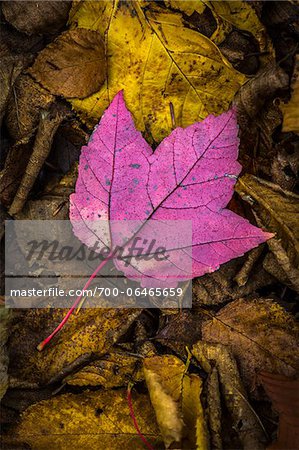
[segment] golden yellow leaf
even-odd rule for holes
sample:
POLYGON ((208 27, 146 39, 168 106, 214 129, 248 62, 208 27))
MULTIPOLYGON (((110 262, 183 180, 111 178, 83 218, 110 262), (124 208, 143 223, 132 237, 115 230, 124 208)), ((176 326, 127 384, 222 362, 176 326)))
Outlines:
POLYGON ((236 0, 229 2, 230 1, 206 0, 166 0, 166 5, 174 9, 181 11, 188 16, 190 16, 194 13, 201 15, 207 7, 210 9, 217 23, 217 27, 213 34, 209 38, 216 44, 222 43, 229 33, 235 28, 246 31, 251 33, 259 43, 261 52, 268 51, 272 53, 273 51, 270 39, 267 35, 266 30, 264 26, 259 19, 255 10, 249 2, 236 0))
POLYGON ((185 13, 187 16, 191 16, 195 11, 199 14, 203 13, 206 7, 204 2, 203 1, 193 0, 165 0, 165 2, 166 6, 171 8, 174 9, 180 10, 180 11, 185 13))
POLYGON ((259 19, 255 11, 250 2, 236 0, 234 1, 219 1, 215 0, 207 1, 203 0, 212 10, 215 16, 223 20, 227 23, 237 28, 251 33, 260 44, 260 51, 272 51, 272 48, 270 39, 266 33, 266 29, 259 19))
POLYGON ((209 39, 196 31, 184 26, 181 13, 163 7, 157 3, 150 2, 145 9, 142 1, 126 2, 108 0, 107 2, 86 1, 80 4, 75 3, 70 13, 70 27, 80 27, 99 31, 104 39, 107 57, 107 79, 100 91, 83 100, 75 99, 71 101, 73 108, 80 112, 81 117, 91 125, 96 123, 116 93, 123 88, 127 106, 133 114, 138 128, 158 142, 168 134, 174 126, 186 126, 204 118, 210 113, 218 114, 226 110, 239 88, 247 78, 235 70, 223 56, 217 46, 209 39), (171 102, 173 106, 175 122, 174 124, 170 111, 171 102))
POLYGON ((102 386, 106 389, 116 387, 127 386, 130 381, 140 381, 143 377, 139 364, 140 362, 140 358, 113 350, 110 353, 101 359, 89 364, 77 372, 65 378, 64 380, 68 385, 85 386, 102 386))
POLYGON ((176 357, 171 355, 164 355, 145 358, 144 363, 144 373, 152 404, 155 411, 157 420, 166 448, 176 445, 183 449, 205 450, 209 447, 204 415, 201 403, 200 396, 202 388, 202 381, 197 375, 191 374, 186 374, 186 367, 182 361, 176 357))
MULTIPOLYGON (((92 450, 121 450, 144 449, 144 445, 138 436, 131 417, 127 401, 127 390, 118 390, 116 391, 96 391, 92 392, 86 391, 81 394, 67 394, 55 397, 49 400, 42 401, 29 407, 22 415, 20 424, 16 430, 16 437, 21 441, 29 444, 32 450, 81 450, 85 449, 92 450)), ((132 393, 132 400, 135 416, 142 434, 156 448, 161 448, 162 442, 153 411, 148 396, 132 393)))
POLYGON ((17 324, 11 335, 9 348, 11 364, 11 369, 15 377, 21 379, 42 384, 47 383, 53 379, 60 379, 76 369, 88 363, 92 354, 100 356, 108 352, 111 347, 116 341, 127 329, 139 313, 138 310, 120 309, 109 309, 85 308, 77 315, 71 315, 69 321, 53 342, 40 353, 36 349, 37 345, 60 322, 66 313, 66 309, 34 309, 27 312, 21 324, 17 324))
POLYGON ((206 426, 204 412, 200 399, 200 395, 202 391, 202 380, 197 375, 191 374, 187 376, 184 376, 182 386, 182 411, 185 423, 186 423, 186 429, 190 445, 197 450, 205 450, 209 448, 209 439, 206 426), (191 432, 195 429, 195 433, 191 432))
POLYGON ((299 133, 299 56, 297 55, 296 59, 296 63, 291 85, 292 87, 292 92, 290 101, 286 104, 279 105, 283 113, 283 131, 287 132, 291 131, 299 133))

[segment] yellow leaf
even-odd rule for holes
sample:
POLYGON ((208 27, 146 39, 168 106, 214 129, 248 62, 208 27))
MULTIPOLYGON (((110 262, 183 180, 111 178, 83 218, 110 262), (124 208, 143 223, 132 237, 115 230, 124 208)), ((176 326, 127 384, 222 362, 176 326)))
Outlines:
POLYGON ((105 389, 122 386, 127 386, 132 380, 137 381, 141 381, 142 377, 142 373, 139 367, 140 358, 115 351, 112 350, 110 353, 101 359, 91 363, 74 374, 70 375, 63 380, 69 385, 84 386, 103 386, 105 389))
POLYGON ((191 16, 195 11, 199 14, 203 13, 206 7, 204 3, 200 0, 165 0, 165 2, 166 6, 170 7, 170 8, 179 10, 185 13, 186 15, 191 16))
POLYGON ((144 364, 144 373, 152 404, 155 411, 157 420, 166 448, 172 447, 174 444, 179 445, 183 449, 205 450, 209 447, 204 415, 200 399, 202 387, 202 381, 197 375, 191 374, 186 374, 186 367, 182 361, 176 357, 171 355, 145 357, 144 364))
POLYGON ((73 27, 86 28, 99 31, 104 39, 107 57, 107 79, 100 91, 83 100, 75 99, 71 101, 72 105, 90 125, 94 125, 99 119, 111 100, 118 91, 123 89, 127 106, 133 114, 138 128, 156 141, 162 140, 173 128, 170 106, 172 102, 175 119, 175 126, 186 126, 204 118, 210 113, 219 114, 227 109, 239 87, 246 81, 246 77, 235 70, 223 56, 216 45, 209 39, 196 31, 184 26, 182 15, 179 11, 174 11, 161 7, 158 3, 150 2, 145 9, 142 1, 129 2, 113 1, 103 2, 86 1, 80 4, 76 3, 71 10, 69 24, 73 27))
POLYGON ((17 324, 11 335, 9 348, 11 361, 11 369, 15 377, 24 380, 41 384, 46 384, 53 379, 62 378, 72 371, 89 362, 92 355, 104 355, 127 329, 139 313, 138 310, 122 309, 113 309, 83 308, 78 315, 71 315, 68 322, 53 342, 41 352, 36 351, 37 344, 63 319, 66 309, 33 309, 27 312, 21 323, 17 324))
POLYGON ((287 132, 290 131, 297 132, 295 133, 299 134, 299 56, 297 55, 296 59, 296 63, 291 85, 292 87, 292 93, 290 101, 284 105, 282 104, 280 107, 283 113, 283 131, 287 132))
MULTIPOLYGON (((138 436, 131 417, 127 401, 127 390, 118 390, 116 391, 96 391, 92 392, 86 391, 81 394, 66 394, 42 401, 29 407, 22 415, 20 424, 16 430, 16 437, 21 441, 29 444, 32 450, 81 450, 85 449, 92 450, 121 450, 144 449, 144 445, 138 436)), ((132 400, 135 416, 142 434, 156 448, 161 448, 162 443, 152 407, 147 396, 132 393, 132 400)))
POLYGON ((197 375, 191 374, 184 377, 182 387, 182 409, 184 420, 187 425, 187 431, 190 444, 197 450, 205 450, 209 448, 209 441, 205 421, 203 408, 200 400, 200 396, 202 389, 202 381, 197 375), (196 429, 195 433, 189 432, 196 429))
POLYGON ((222 19, 227 23, 241 30, 244 30, 251 33, 259 43, 261 52, 268 51, 272 51, 272 47, 271 42, 267 34, 264 26, 259 19, 255 11, 250 2, 236 0, 234 1, 216 1, 218 0, 207 1, 203 0, 212 10, 215 16, 222 19))

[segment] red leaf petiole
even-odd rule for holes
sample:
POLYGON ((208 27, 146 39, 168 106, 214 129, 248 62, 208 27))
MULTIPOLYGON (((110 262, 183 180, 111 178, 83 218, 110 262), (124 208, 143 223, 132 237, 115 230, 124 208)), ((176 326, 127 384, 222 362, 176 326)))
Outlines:
POLYGON ((96 276, 98 273, 113 256, 113 252, 110 252, 106 259, 102 261, 92 274, 84 286, 81 295, 77 297, 74 303, 68 312, 60 323, 52 333, 37 346, 37 351, 42 351, 44 348, 51 340, 63 327, 68 320, 73 311, 74 311, 80 302, 83 296, 83 291, 88 288, 92 281, 96 276))
POLYGON ((154 449, 141 432, 137 422, 136 416, 135 416, 132 402, 131 389, 131 382, 128 386, 127 391, 127 398, 130 414, 131 417, 135 428, 139 437, 149 450, 154 450, 154 449))

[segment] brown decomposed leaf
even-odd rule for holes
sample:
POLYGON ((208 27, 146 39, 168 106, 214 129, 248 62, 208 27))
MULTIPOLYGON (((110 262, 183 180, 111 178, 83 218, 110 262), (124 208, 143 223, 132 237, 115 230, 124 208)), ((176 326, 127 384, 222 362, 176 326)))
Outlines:
POLYGON ((279 423, 277 441, 268 447, 268 450, 277 450, 294 449, 298 448, 299 436, 299 380, 263 371, 259 374, 259 378, 267 394, 271 400, 274 410, 279 413, 279 423))
POLYGON ((70 112, 65 108, 54 105, 49 111, 42 111, 32 153, 15 197, 9 211, 9 215, 14 215, 21 211, 24 205, 32 187, 44 163, 50 152, 54 135, 60 124, 70 112))
POLYGON ((271 98, 278 90, 288 88, 289 77, 279 66, 271 64, 266 67, 267 68, 262 69, 258 75, 250 80, 241 87, 235 99, 238 113, 238 120, 240 127, 246 129, 248 124, 258 113, 266 101, 266 100, 271 98))
POLYGON ((194 305, 215 305, 223 303, 229 300, 233 300, 253 293, 258 289, 270 285, 274 279, 271 275, 264 270, 261 264, 257 264, 253 269, 251 273, 250 278, 245 285, 240 286, 235 282, 235 278, 242 267, 242 261, 245 261, 244 257, 239 259, 232 261, 221 266, 219 270, 210 274, 207 274, 193 281, 193 301, 194 305))
POLYGON ((234 278, 237 283, 240 287, 245 285, 247 283, 249 276, 257 261, 263 252, 264 246, 259 246, 259 247, 252 250, 248 253, 247 258, 245 262, 240 270, 234 278))
POLYGON ((277 153, 273 159, 271 169, 272 181, 280 186, 282 189, 292 191, 295 187, 298 181, 299 167, 299 141, 293 141, 290 139, 290 143, 282 141, 277 147, 277 153), (285 150, 289 143, 290 151, 285 150))
POLYGON ((9 25, 4 23, 5 24, 1 24, 1 36, 0 53, 1 57, 5 56, 2 52, 3 47, 7 49, 6 55, 13 55, 17 56, 20 55, 24 56, 25 54, 30 55, 34 54, 41 50, 45 45, 45 40, 43 36, 39 35, 25 35, 9 25))
MULTIPOLYGON (((273 238, 269 244, 269 248, 272 252, 275 258, 283 272, 285 276, 285 284, 289 284, 295 291, 299 293, 299 269, 292 264, 290 258, 284 248, 280 240, 273 238)), ((275 277, 275 272, 269 272, 275 277)), ((267 267, 264 265, 265 269, 267 267)), ((268 268, 269 270, 269 265, 268 268)))
MULTIPOLYGON (((276 238, 281 240, 280 244, 273 239, 274 243, 268 242, 269 247, 274 253, 284 266, 287 276, 290 266, 297 272, 299 268, 299 223, 297 219, 299 211, 299 196, 294 193, 281 189, 279 186, 248 174, 246 174, 238 180, 235 189, 241 197, 251 205, 258 221, 260 221, 259 225, 263 225, 269 231, 276 233, 276 238)), ((294 285, 297 290, 296 276, 293 276, 291 282, 295 281, 294 285)))
POLYGON ((192 345, 201 338, 201 326, 204 315, 200 311, 196 311, 193 307, 193 311, 183 310, 173 314, 165 314, 161 317, 159 329, 155 337, 155 340, 168 347, 177 353, 182 356, 186 355, 186 345, 192 345))
POLYGON ((232 64, 237 70, 248 75, 255 74, 259 68, 259 61, 258 56, 260 51, 259 46, 255 39, 251 36, 245 35, 241 32, 234 29, 219 46, 219 47, 224 55, 232 64))
POLYGON ((10 136, 17 142, 34 133, 38 125, 40 113, 41 110, 47 110, 50 104, 54 102, 56 98, 43 88, 27 74, 21 74, 16 81, 14 85, 14 90, 9 99, 7 104, 6 123, 10 136))
POLYGON ((2 400, 8 386, 8 380, 7 369, 9 361, 7 352, 6 343, 9 335, 10 325, 12 314, 11 310, 5 308, 2 303, 0 306, 0 400, 2 400))
POLYGON ((207 384, 207 412, 208 416, 209 426, 211 437, 211 445, 214 450, 222 450, 221 427, 221 403, 220 394, 219 379, 217 370, 215 366, 212 367, 208 377, 207 384))
POLYGON ((53 198, 49 196, 48 198, 37 200, 31 200, 27 201, 24 207, 20 213, 16 214, 15 218, 19 220, 68 220, 68 200, 59 197, 53 198))
POLYGON ((214 362, 218 372, 221 385, 221 389, 227 408, 230 413, 234 428, 238 434, 244 450, 260 450, 264 449, 263 440, 264 442, 264 435, 259 421, 249 404, 243 384, 240 377, 236 361, 227 347, 221 344, 213 344, 208 342, 200 341, 192 347, 192 353, 197 360, 205 367, 208 361, 214 362))
POLYGON ((270 177, 271 163, 271 159, 269 159, 269 152, 272 152, 274 145, 272 136, 275 130, 281 123, 281 112, 278 105, 273 104, 273 98, 288 87, 288 76, 280 67, 275 64, 269 64, 254 77, 241 87, 235 98, 235 102, 237 107, 238 121, 240 128, 240 151, 239 155, 243 166, 250 172, 256 174, 265 173, 270 177))
POLYGON ((18 30, 27 34, 30 35, 37 33, 49 33, 54 34, 63 27, 66 23, 71 5, 71 1, 67 1, 8 1, 2 4, 2 9, 5 19, 18 30))
POLYGON ((202 331, 204 340, 211 343, 220 343, 228 347, 237 361, 244 384, 254 394, 258 396, 256 385, 256 372, 262 370, 272 371, 289 376, 293 376, 299 368, 299 355, 297 350, 299 341, 299 331, 294 318, 273 300, 258 299, 254 300, 247 300, 241 299, 232 302, 220 310, 213 319, 203 323, 202 331))
POLYGON ((293 290, 298 291, 298 270, 294 269, 290 264, 289 259, 286 254, 280 242, 276 238, 274 244, 271 244, 271 252, 267 253, 263 261, 263 268, 277 280, 281 283, 293 290))
POLYGON ((22 143, 22 141, 13 145, 9 150, 6 158, 5 163, 0 179, 0 199, 2 203, 5 207, 9 207, 11 204, 15 196, 29 160, 32 150, 32 139, 24 139, 22 143))
POLYGON ((0 97, 0 127, 2 122, 5 112, 8 100, 13 88, 13 84, 22 71, 24 67, 29 64, 31 60, 30 56, 23 56, 6 56, 1 58, 0 67, 1 88, 0 97))
POLYGON ((105 67, 105 58, 104 45, 100 32, 89 30, 82 28, 78 28, 64 32, 53 42, 40 52, 29 72, 43 87, 49 90, 52 94, 59 95, 70 98, 84 98, 89 96, 100 89, 105 79, 106 74, 105 67))

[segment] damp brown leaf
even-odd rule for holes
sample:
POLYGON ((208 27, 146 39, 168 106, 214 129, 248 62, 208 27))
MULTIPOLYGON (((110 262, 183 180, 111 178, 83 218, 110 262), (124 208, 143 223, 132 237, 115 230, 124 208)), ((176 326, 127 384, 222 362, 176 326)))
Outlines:
POLYGON ((297 350, 299 339, 299 330, 293 317, 274 301, 259 299, 253 300, 240 299, 232 302, 220 310, 213 319, 203 324, 202 331, 204 340, 211 343, 220 343, 228 347, 237 361, 246 387, 257 395, 256 386, 256 372, 262 370, 271 371, 290 376, 294 375, 299 367, 299 356, 297 350))
POLYGON ((259 224, 263 226, 268 230, 277 234, 274 239, 269 241, 269 247, 288 278, 295 289, 299 289, 298 279, 299 259, 299 223, 297 219, 299 211, 299 197, 297 194, 284 190, 277 185, 266 181, 252 175, 246 174, 238 180, 235 189, 242 198, 250 204, 257 217, 259 224))
MULTIPOLYGON (((214 344, 209 342, 200 341, 192 347, 192 355, 196 358, 207 373, 211 375, 214 367, 216 368, 220 383, 222 392, 227 409, 231 417, 232 422, 229 429, 229 433, 232 434, 234 429, 237 433, 240 441, 237 448, 247 449, 264 450, 264 435, 258 419, 247 399, 247 395, 241 378, 238 369, 237 363, 229 349, 225 346, 218 343, 214 344)), ((217 438, 216 442, 221 445, 219 441, 219 434, 221 426, 218 421, 223 413, 222 411, 210 411, 209 418, 213 431, 212 435, 217 438)), ((219 405, 217 390, 217 379, 214 388, 213 395, 210 388, 208 391, 208 399, 212 394, 219 405)))
POLYGON ((296 448, 299 441, 299 379, 293 379, 280 375, 264 372, 260 372, 259 377, 268 396, 272 402, 272 408, 279 413, 279 421, 277 439, 269 449, 283 450, 296 448))
POLYGON ((21 74, 16 81, 14 85, 14 89, 8 100, 5 121, 7 127, 10 135, 15 142, 17 142, 34 134, 38 125, 41 110, 46 109, 55 101, 55 97, 46 90, 41 87, 32 77, 27 74, 21 74))
POLYGON ((105 69, 104 46, 102 39, 101 34, 96 31, 77 28, 79 29, 70 30, 63 33, 53 42, 48 45, 44 50, 39 53, 32 67, 29 71, 32 76, 45 88, 53 94, 71 98, 84 98, 89 96, 98 90, 102 85, 105 79, 105 69))
POLYGON ((37 33, 54 33, 63 27, 67 20, 69 10, 71 5, 70 1, 23 1, 8 1, 2 4, 2 11, 6 20, 18 30, 30 35, 37 33))

